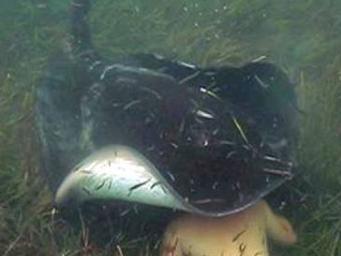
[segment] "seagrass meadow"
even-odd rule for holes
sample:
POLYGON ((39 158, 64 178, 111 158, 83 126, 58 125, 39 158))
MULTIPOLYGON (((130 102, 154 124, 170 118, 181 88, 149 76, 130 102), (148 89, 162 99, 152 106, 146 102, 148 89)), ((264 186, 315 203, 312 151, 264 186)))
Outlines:
MULTIPOLYGON (((293 223, 299 238, 298 243, 291 247, 272 246, 273 256, 341 256, 341 52, 341 2, 336 0, 269 1, 265 0, 244 1, 240 0, 190 0, 186 1, 146 0, 96 0, 90 16, 90 22, 94 43, 102 55, 115 57, 136 53, 155 53, 204 66, 240 65, 261 57, 278 65, 285 70, 296 85, 300 111, 300 131, 298 153, 299 173, 277 193, 289 193, 295 200, 281 205, 280 209, 293 223)), ((49 59, 68 45, 69 0, 36 0, 1 0, 0 5, 0 255, 115 255, 120 256, 139 255, 143 256, 158 255, 158 251, 143 238, 132 241, 123 236, 119 243, 108 246, 96 245, 84 226, 76 227, 61 219, 53 211, 52 196, 39 168, 39 146, 35 124, 35 92, 49 59)))

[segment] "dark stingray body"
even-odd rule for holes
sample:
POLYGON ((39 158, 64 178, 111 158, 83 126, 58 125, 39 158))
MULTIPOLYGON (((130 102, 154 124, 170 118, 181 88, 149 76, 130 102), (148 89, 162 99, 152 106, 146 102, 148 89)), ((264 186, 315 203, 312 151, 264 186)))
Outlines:
POLYGON ((116 59, 108 59, 100 56, 93 47, 86 22, 86 17, 89 7, 89 1, 74 1, 71 9, 73 38, 71 50, 52 62, 42 80, 42 84, 38 91, 37 118, 42 146, 42 158, 44 171, 54 192, 72 167, 88 154, 106 145, 117 144, 129 146, 137 150, 150 160, 176 191, 189 202, 202 210, 219 211, 226 209, 237 209, 253 203, 293 176, 295 142, 297 133, 296 120, 296 100, 293 86, 283 71, 271 63, 250 63, 240 67, 199 67, 194 65, 167 59, 154 54, 139 54, 116 59))

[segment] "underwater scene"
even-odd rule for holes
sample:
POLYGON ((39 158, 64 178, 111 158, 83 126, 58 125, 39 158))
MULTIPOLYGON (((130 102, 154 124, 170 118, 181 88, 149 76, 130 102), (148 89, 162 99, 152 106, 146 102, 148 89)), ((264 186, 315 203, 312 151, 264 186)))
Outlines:
POLYGON ((1 0, 0 5, 0 255, 38 255, 201 256, 341 256, 341 80, 341 2, 334 0, 279 1, 259 0, 250 1, 234 0, 172 0, 58 0, 1 0))

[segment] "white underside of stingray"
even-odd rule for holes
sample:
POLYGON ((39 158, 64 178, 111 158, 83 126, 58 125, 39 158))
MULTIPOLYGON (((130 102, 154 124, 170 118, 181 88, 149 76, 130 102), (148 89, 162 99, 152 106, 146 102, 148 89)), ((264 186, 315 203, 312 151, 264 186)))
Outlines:
POLYGON ((134 202, 180 210, 207 216, 222 216, 238 212, 250 206, 251 203, 237 209, 232 209, 220 212, 212 211, 205 211, 198 208, 193 205, 184 198, 171 186, 150 161, 137 151, 129 147, 120 145, 108 146, 96 151, 77 165, 64 180, 58 189, 55 198, 55 202, 57 206, 70 205, 78 205, 86 201, 97 200, 121 200, 130 202, 134 202))

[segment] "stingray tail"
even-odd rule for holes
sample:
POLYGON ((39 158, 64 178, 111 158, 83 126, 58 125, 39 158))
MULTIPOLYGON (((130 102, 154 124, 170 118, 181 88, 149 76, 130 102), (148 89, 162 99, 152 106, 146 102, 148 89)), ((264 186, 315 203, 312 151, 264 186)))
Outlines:
POLYGON ((82 57, 90 55, 94 52, 93 47, 90 30, 87 19, 90 8, 91 7, 90 0, 71 0, 71 20, 70 24, 71 42, 71 53, 76 57, 82 57))
POLYGON ((79 52, 85 51, 92 48, 92 45, 90 31, 87 20, 87 16, 89 12, 90 8, 90 0, 73 0, 71 3, 71 36, 72 50, 79 52))

